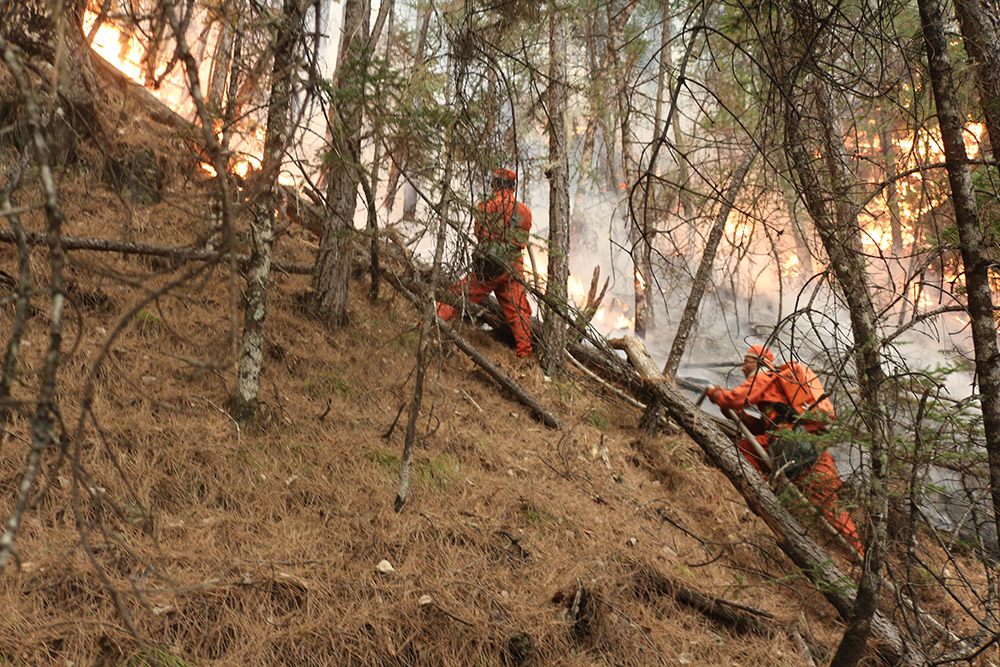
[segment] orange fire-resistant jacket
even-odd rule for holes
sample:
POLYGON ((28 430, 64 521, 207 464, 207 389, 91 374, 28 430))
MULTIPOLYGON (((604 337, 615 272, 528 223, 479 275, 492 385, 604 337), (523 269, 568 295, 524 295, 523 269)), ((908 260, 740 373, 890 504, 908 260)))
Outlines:
MULTIPOLYGON (((515 337, 517 357, 524 357, 532 353, 530 326, 532 310, 523 286, 524 268, 521 249, 526 246, 531 225, 531 213, 527 206, 515 199, 513 190, 499 190, 488 200, 478 206, 475 218, 475 232, 480 243, 491 241, 515 246, 516 253, 509 259, 509 271, 486 281, 482 280, 473 273, 451 287, 450 291, 456 294, 464 294, 473 303, 478 303, 494 292, 515 337)), ((456 313, 454 308, 444 303, 438 303, 438 316, 448 322, 456 313)))
MULTIPOLYGON (((728 408, 738 412, 749 406, 760 406, 770 403, 788 404, 788 400, 777 381, 777 374, 767 368, 762 368, 740 385, 732 390, 716 388, 708 393, 708 398, 718 405, 724 410, 728 408)), ((764 413, 765 418, 773 419, 775 415, 764 413)))
POLYGON ((479 241, 488 240, 512 243, 521 249, 526 246, 532 222, 531 210, 525 205, 516 200, 513 190, 505 189, 496 191, 490 199, 478 205, 475 220, 475 232, 479 241))

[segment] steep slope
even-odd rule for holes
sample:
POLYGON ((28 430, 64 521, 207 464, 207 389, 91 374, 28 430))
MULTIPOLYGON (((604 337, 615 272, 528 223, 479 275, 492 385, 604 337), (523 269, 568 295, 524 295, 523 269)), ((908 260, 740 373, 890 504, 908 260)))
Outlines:
MULTIPOLYGON (((466 327, 468 339, 569 425, 565 432, 545 428, 452 345, 439 347, 424 398, 411 499, 399 514, 392 510, 402 446, 402 413, 411 397, 417 335, 411 306, 387 288, 376 304, 364 299, 367 277, 354 279, 350 327, 331 334, 300 308, 309 278, 275 272, 259 430, 241 430, 225 411, 235 372, 231 362, 240 285, 225 265, 175 265, 162 259, 73 250, 67 272, 71 289, 58 389, 60 446, 47 450, 30 510, 23 519, 17 544, 18 564, 1 575, 0 659, 20 665, 460 665, 799 665, 827 658, 842 628, 833 611, 785 559, 772 536, 692 442, 678 433, 640 439, 637 410, 605 397, 585 378, 567 374, 548 379, 484 331, 466 327), (750 628, 713 619, 678 600, 691 591, 735 602, 714 611, 759 621, 750 628), (92 394, 91 413, 80 411, 92 394)), ((206 240, 212 232, 210 186, 177 164, 168 165, 163 199, 154 205, 131 203, 80 164, 60 172, 67 234, 183 245, 206 240)), ((23 411, 13 417, 0 453, 1 515, 10 513, 31 435, 26 431, 48 334, 45 300, 36 294, 14 395, 23 411)), ((311 235, 292 225, 279 239, 275 254, 285 262, 311 262, 315 247, 311 235)), ((37 286, 47 282, 46 252, 32 249, 31 277, 37 286)), ((15 275, 16 252, 0 246, 0 266, 15 275)), ((0 331, 10 332, 14 309, 9 299, 0 310, 0 331)), ((45 228, 37 210, 23 216, 31 231, 45 228)))

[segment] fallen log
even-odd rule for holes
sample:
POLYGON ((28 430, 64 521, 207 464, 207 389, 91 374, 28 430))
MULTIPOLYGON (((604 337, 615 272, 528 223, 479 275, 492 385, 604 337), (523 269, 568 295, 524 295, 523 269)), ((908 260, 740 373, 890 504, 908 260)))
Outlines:
POLYGON ((563 429, 563 424, 536 399, 519 385, 514 379, 507 375, 446 323, 438 319, 437 323, 441 331, 503 387, 514 395, 519 401, 530 409, 534 417, 550 428, 563 429))
POLYGON ((709 596, 689 588, 667 577, 651 567, 643 567, 633 575, 632 584, 636 593, 648 598, 652 594, 669 597, 684 605, 689 607, 729 628, 741 633, 750 633, 765 637, 773 637, 776 633, 773 624, 773 615, 765 611, 746 607, 721 598, 709 596))
MULTIPOLYGON (((493 363, 455 330, 451 325, 436 317, 436 324, 441 332, 478 365, 485 370, 487 374, 530 410, 533 416, 547 426, 557 429, 563 429, 562 423, 539 401, 493 363)), ((380 267, 380 276, 409 300, 416 303, 418 299, 416 295, 424 292, 420 278, 412 273, 393 272, 386 267, 380 267)), ((442 295, 446 300, 461 299, 457 294, 442 295)), ((485 309, 480 309, 473 304, 466 304, 475 308, 482 315, 486 315, 485 309)))
MULTIPOLYGON (((694 406, 674 385, 657 380, 657 375, 645 379, 649 388, 688 435, 694 440, 744 497, 750 509, 763 519, 775 535, 782 550, 844 618, 848 617, 854 605, 854 585, 829 555, 815 543, 802 526, 782 504, 765 481, 743 458, 731 441, 704 412, 694 406)), ((892 664, 914 667, 928 667, 931 663, 923 648, 907 636, 881 612, 877 610, 872 619, 872 632, 884 657, 892 664)), ((635 345, 628 346, 637 349, 641 344, 635 345)))
MULTIPOLYGON (((571 357, 586 367, 603 381, 620 388, 631 396, 639 408, 645 410, 654 396, 635 369, 613 354, 605 353, 594 348, 569 341, 567 349, 571 357)), ((715 422, 717 428, 731 436, 736 434, 736 429, 729 421, 717 418, 706 413, 705 417, 715 422)), ((699 392, 705 387, 687 381, 682 378, 674 378, 675 383, 680 387, 699 392)))
POLYGON ((631 336, 627 336, 619 338, 609 339, 608 344, 611 348, 625 351, 630 361, 645 381, 655 383, 666 382, 667 378, 660 372, 655 362, 647 352, 642 344, 638 339, 631 336))

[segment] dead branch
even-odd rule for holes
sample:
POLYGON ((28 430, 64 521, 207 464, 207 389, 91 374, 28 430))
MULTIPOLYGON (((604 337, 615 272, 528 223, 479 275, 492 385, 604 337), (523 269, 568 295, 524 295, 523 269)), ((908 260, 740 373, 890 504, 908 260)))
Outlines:
MULTIPOLYGON (((437 325, 442 333, 455 343, 459 348, 520 402, 530 409, 534 417, 551 428, 563 429, 562 423, 535 398, 485 356, 448 324, 437 318, 437 325)), ((398 291, 416 304, 416 295, 423 291, 422 282, 414 273, 396 273, 386 268, 382 268, 380 273, 384 279, 398 291)), ((488 316, 486 310, 463 300, 460 296, 448 292, 439 295, 442 301, 461 305, 487 318, 490 324, 496 328, 504 326, 506 322, 502 317, 488 316)), ((406 264, 412 270, 412 265, 406 264)))
POLYGON ((598 375, 585 366, 570 353, 568 353, 567 358, 571 364, 600 386, 632 406, 644 410, 646 409, 646 405, 637 400, 598 376, 598 375))
POLYGON ((655 362, 638 339, 630 336, 626 336, 621 338, 609 339, 608 343, 611 348, 625 351, 629 360, 638 371, 640 376, 647 381, 657 383, 666 381, 665 377, 660 372, 655 362))
POLYGON ((524 389, 512 378, 506 374, 446 323, 438 319, 438 325, 441 331, 503 387, 513 394, 518 400, 532 411, 533 416, 550 428, 563 429, 562 423, 553 415, 536 399, 524 389))
POLYGON ((637 593, 649 597, 649 593, 669 597, 717 622, 739 633, 750 633, 765 637, 773 637, 776 629, 773 624, 773 615, 768 612, 700 593, 681 584, 650 567, 643 567, 633 577, 633 586, 637 593))
MULTIPOLYGON (((67 250, 85 250, 137 255, 166 257, 180 262, 193 261, 212 261, 226 258, 230 254, 221 251, 197 248, 168 246, 146 243, 87 237, 60 236, 61 245, 67 250)), ((273 265, 277 270, 292 274, 312 274, 313 264, 274 262, 273 265)), ((25 233, 24 240, 28 246, 42 246, 48 244, 47 235, 39 233, 25 233)), ((0 242, 17 243, 17 237, 12 230, 0 230, 0 242)), ((237 253, 234 258, 241 266, 249 261, 249 256, 237 253)))

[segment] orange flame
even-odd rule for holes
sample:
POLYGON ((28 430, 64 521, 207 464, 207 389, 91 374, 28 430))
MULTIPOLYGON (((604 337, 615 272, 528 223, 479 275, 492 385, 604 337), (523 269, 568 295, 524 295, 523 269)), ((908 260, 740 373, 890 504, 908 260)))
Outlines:
MULTIPOLYGON (((108 22, 103 22, 96 32, 92 44, 93 50, 136 83, 145 86, 147 82, 146 73, 142 65, 145 49, 143 43, 134 35, 129 35, 108 22)), ((149 91, 175 112, 189 119, 194 118, 194 108, 187 91, 185 78, 179 72, 165 76, 160 88, 149 91)), ((240 151, 231 168, 232 172, 245 177, 251 169, 260 169, 265 128, 258 124, 249 137, 240 137, 237 142, 240 151)), ((83 29, 87 34, 97 21, 97 14, 87 9, 84 14, 83 29)), ((211 63, 207 59, 201 63, 202 80, 206 80, 207 69, 211 63)), ((200 167, 210 175, 217 175, 213 166, 203 162, 200 167)), ((163 77, 162 67, 156 74, 156 78, 163 77)), ((218 138, 222 139, 222 131, 217 131, 218 138)))

